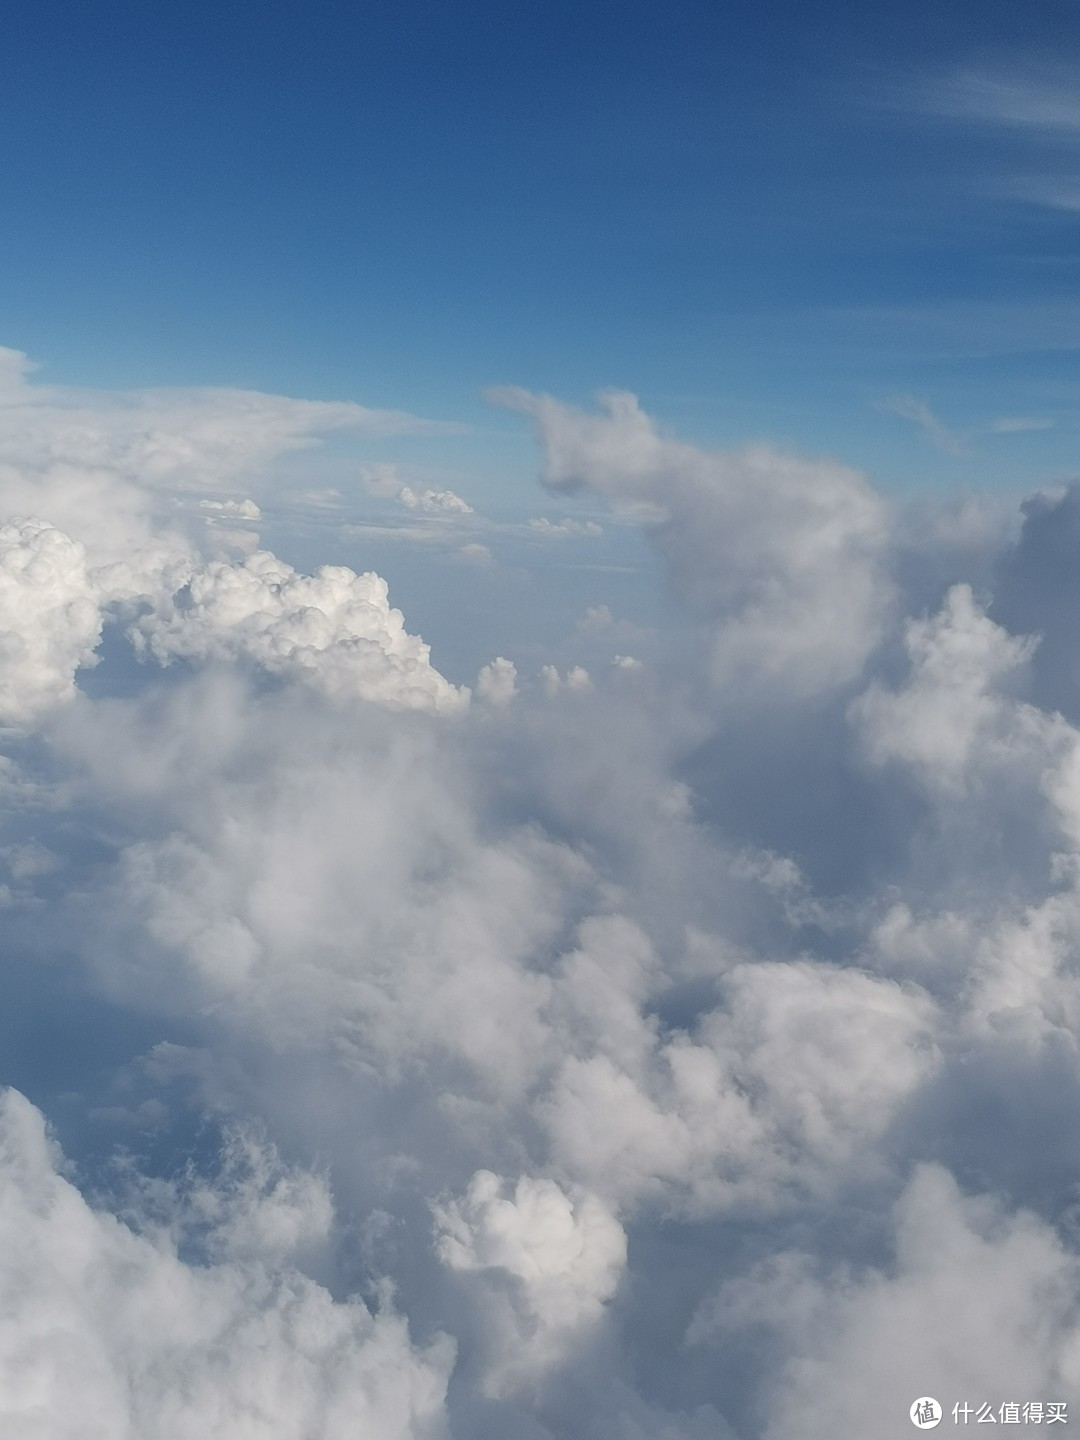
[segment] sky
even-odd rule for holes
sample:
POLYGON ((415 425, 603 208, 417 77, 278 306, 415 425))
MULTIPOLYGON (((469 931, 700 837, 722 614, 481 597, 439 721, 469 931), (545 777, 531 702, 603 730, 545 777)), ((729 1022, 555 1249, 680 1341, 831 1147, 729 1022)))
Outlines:
POLYGON ((23 1440, 899 1440, 927 1412, 944 1428, 1080 1418, 1080 568, 1080 483, 1075 479, 1080 28, 1069 6, 646 6, 12 5, 0 51, 0 1434, 23 1440))
POLYGON ((732 445, 763 437, 870 467, 885 486, 1013 484, 1019 472, 1046 484, 1068 472, 1074 420, 1076 145, 1078 122, 1069 71, 1080 43, 1073 6, 919 4, 900 11, 851 3, 608 7, 293 3, 158 5, 13 4, 0 59, 5 224, 0 242, 0 309, 7 343, 32 355, 65 384, 229 384, 321 399, 351 399, 471 423, 478 431, 457 453, 494 488, 528 476, 528 452, 479 398, 486 385, 513 383, 582 401, 602 386, 627 388, 692 438, 732 445))

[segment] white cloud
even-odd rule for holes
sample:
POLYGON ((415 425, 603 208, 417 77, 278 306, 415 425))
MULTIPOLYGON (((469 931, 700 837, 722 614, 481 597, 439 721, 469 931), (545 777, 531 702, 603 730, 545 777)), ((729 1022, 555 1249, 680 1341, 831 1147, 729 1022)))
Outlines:
POLYGON ((957 585, 948 592, 942 611, 928 619, 907 621, 904 638, 913 671, 905 690, 891 693, 875 684, 852 705, 852 715, 861 729, 869 755, 877 764, 895 758, 912 765, 930 784, 954 787, 962 783, 973 760, 982 768, 995 755, 1007 764, 1026 740, 1036 740, 1054 724, 1029 706, 1013 704, 1000 687, 1009 682, 1031 656, 1037 642, 1033 637, 1014 637, 992 622, 976 604, 969 586, 957 585))
POLYGON ((670 567, 673 582, 710 631, 711 672, 716 685, 762 682, 808 693, 846 682, 857 672, 880 636, 891 595, 880 561, 887 533, 887 508, 860 475, 832 462, 809 462, 759 447, 734 455, 705 451, 663 436, 629 393, 604 392, 598 416, 522 390, 501 390, 490 398, 528 413, 536 425, 545 455, 545 483, 556 489, 590 488, 645 525, 670 567))
POLYGON ((724 981, 726 1005, 701 1017, 693 1035, 661 1036, 639 1016, 627 1030, 611 997, 604 1002, 615 1046, 606 1035, 598 1052, 567 1060, 544 1107, 557 1155, 580 1181, 625 1206, 637 1201, 699 1215, 715 1213, 750 1202, 768 1209, 804 1189, 831 1185, 852 1161, 866 1162, 865 1147, 937 1065, 933 1007, 925 995, 852 971, 802 963, 735 966, 724 981))
POLYGON ((501 1273, 513 1282, 506 1305, 498 1305, 498 1291, 490 1304, 506 1318, 484 1383, 494 1396, 537 1377, 561 1358, 583 1329, 596 1324, 615 1291, 626 1261, 626 1237, 615 1216, 595 1197, 584 1193, 572 1198, 553 1181, 522 1176, 507 1197, 505 1182, 487 1170, 475 1173, 464 1197, 435 1207, 441 1257, 449 1267, 460 1272, 501 1273))
POLYGON ((253 391, 224 388, 171 388, 107 391, 30 382, 31 368, 18 352, 4 351, 6 383, 0 408, 0 458, 17 464, 60 465, 115 470, 134 482, 199 490, 217 486, 285 452, 313 446, 321 435, 343 430, 381 437, 413 433, 445 433, 453 428, 397 411, 374 410, 351 402, 305 401, 253 391))
MULTIPOLYGON (((541 429, 550 485, 584 484, 645 530, 667 564, 680 607, 651 629, 620 621, 621 591, 576 590, 564 610, 565 643, 551 642, 548 590, 522 620, 518 668, 492 645, 472 703, 437 671, 376 576, 331 565, 307 574, 264 550, 240 559, 205 553, 208 532, 259 519, 260 476, 217 478, 204 406, 188 418, 207 481, 138 478, 125 406, 82 396, 96 416, 82 461, 71 433, 10 447, 10 516, 0 533, 3 741, 0 766, 0 909, 10 961, 0 976, 0 1053, 61 1121, 81 1172, 49 1151, 34 1107, 9 1093, 0 1117, 0 1430, 38 1440, 102 1437, 554 1436, 688 1439, 910 1433, 907 1405, 934 1386, 1069 1388, 1076 1342, 1075 1172, 1080 1010, 1080 680, 1074 657, 1076 494, 916 507, 895 514, 854 471, 759 450, 725 456, 678 443, 619 395, 598 416, 517 394, 541 429)), ((483 561, 477 536, 531 534, 437 507, 399 520, 483 561)), ((473 618, 508 602, 504 568, 456 572, 473 618)), ((316 417, 295 412, 273 444, 314 437, 316 417)), ((368 488, 400 503, 398 472, 376 468, 368 488)), ((8 358, 15 409, 29 405, 23 367, 8 358)))
MULTIPOLYGON (((327 1291, 281 1261, 280 1230, 261 1209, 232 1194, 228 1221, 242 1252, 225 1237, 222 1257, 207 1264, 188 1263, 164 1234, 138 1235, 111 1215, 93 1210, 58 1169, 59 1158, 47 1140, 40 1115, 22 1096, 8 1090, 0 1102, 0 1424, 10 1440, 135 1440, 224 1440, 243 1435, 255 1440, 344 1440, 361 1432, 399 1440, 439 1435, 452 1348, 444 1339, 421 1351, 411 1345, 405 1323, 388 1309, 374 1315, 358 1300, 336 1302, 327 1291)), ((290 1196, 294 1210, 322 1204, 316 1193, 290 1196)))
POLYGON ((494 661, 483 667, 478 676, 476 692, 480 698, 498 707, 504 706, 512 700, 517 692, 517 670, 513 663, 503 657, 497 657, 494 661))
POLYGON ((386 462, 363 468, 361 480, 367 493, 378 498, 395 500, 407 511, 446 516, 473 514, 473 507, 450 489, 436 489, 432 487, 415 488, 401 480, 395 465, 386 462))
POLYGON ((182 604, 174 601, 141 620, 135 633, 146 650, 163 665, 174 657, 223 660, 248 657, 270 672, 308 681, 326 694, 342 699, 365 699, 402 708, 455 710, 467 704, 468 693, 454 688, 430 664, 428 645, 405 631, 402 614, 389 606, 386 582, 373 573, 358 575, 345 567, 324 566, 312 577, 303 576, 268 552, 256 552, 239 565, 214 560, 191 576, 182 604))
POLYGON ((292 452, 317 447, 325 436, 343 432, 374 438, 421 433, 446 433, 454 429, 399 412, 372 410, 350 402, 316 402, 228 388, 109 390, 50 385, 32 378, 35 367, 19 352, 0 349, 0 483, 7 516, 38 516, 83 544, 91 568, 120 564, 139 576, 139 589, 157 594, 159 571, 188 557, 192 541, 184 538, 184 510, 190 498, 205 497, 207 505, 195 507, 236 520, 257 519, 256 494, 276 488, 272 462, 292 452), (242 488, 249 496, 241 500, 215 498, 242 488))
POLYGON ((397 497, 401 504, 410 510, 417 510, 432 514, 472 514, 474 508, 449 489, 437 490, 429 488, 419 491, 415 491, 407 485, 402 485, 397 497))
POLYGON ((907 1410, 917 1396, 934 1395, 946 1409, 944 1425, 953 1425, 952 1405, 968 1404, 971 1424, 978 1406, 990 1404, 997 1424, 1002 1403, 1071 1399, 1080 1376, 1076 1298, 1080 1282, 1076 1259, 1049 1227, 1027 1212, 1010 1213, 990 1196, 964 1198, 949 1173, 928 1165, 918 1170, 895 1208, 895 1260, 890 1269, 844 1270, 824 1276, 811 1255, 790 1253, 772 1257, 743 1278, 724 1287, 690 1329, 694 1342, 713 1345, 744 1323, 781 1331, 792 1354, 767 1389, 768 1419, 761 1433, 770 1440, 797 1434, 809 1440, 856 1440, 871 1426, 875 1434, 898 1439, 912 1432, 907 1410))
POLYGON ((201 509, 232 518, 243 520, 258 520, 261 516, 260 508, 249 497, 239 501, 229 499, 224 501, 208 499, 200 500, 199 505, 201 509))
POLYGON ((540 679, 545 692, 552 697, 562 690, 579 691, 588 689, 591 684, 591 679, 587 670, 580 665, 570 666, 562 676, 554 665, 544 665, 540 671, 540 679))
POLYGON ((74 696, 74 675, 79 666, 92 664, 101 629, 100 599, 88 574, 84 547, 47 523, 32 519, 0 526, 0 722, 21 724, 74 696))

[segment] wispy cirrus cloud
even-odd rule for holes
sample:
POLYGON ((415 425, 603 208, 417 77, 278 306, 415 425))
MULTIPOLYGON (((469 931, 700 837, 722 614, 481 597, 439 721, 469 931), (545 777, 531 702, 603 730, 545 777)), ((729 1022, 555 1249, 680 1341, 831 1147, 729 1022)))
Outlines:
POLYGON ((959 457, 968 454, 968 441, 967 437, 948 426, 937 416, 926 401, 909 394, 895 394, 880 402, 878 408, 886 413, 895 415, 916 425, 930 442, 945 453, 959 457))
POLYGON ((911 93, 912 104, 921 111, 978 131, 1003 146, 995 171, 977 182, 986 194, 1073 214, 1080 207, 1076 178, 1080 129, 1080 108, 1076 71, 1059 63, 1012 63, 1006 68, 960 69, 917 85, 911 93))
POLYGON ((910 394, 895 394, 879 402, 877 408, 884 413, 895 415, 914 424, 931 444, 944 453, 957 458, 967 458, 973 454, 973 443, 978 437, 1032 433, 1053 428, 1056 421, 1045 417, 1029 416, 1006 416, 993 419, 976 427, 960 430, 945 424, 925 400, 910 394))
POLYGON ((1060 64, 1018 64, 1014 62, 1007 68, 959 69, 916 86, 913 92, 916 103, 929 112, 990 126, 1018 129, 1061 139, 1080 139, 1080 100, 1077 95, 1076 74, 1060 64))

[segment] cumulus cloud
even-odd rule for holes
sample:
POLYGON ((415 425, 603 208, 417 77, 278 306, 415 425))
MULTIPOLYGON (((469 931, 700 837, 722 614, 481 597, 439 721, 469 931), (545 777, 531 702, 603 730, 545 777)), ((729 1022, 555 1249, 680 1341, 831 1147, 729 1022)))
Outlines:
POLYGON ((43 521, 27 520, 0 526, 0 647, 3 657, 0 685, 0 717, 8 724, 26 721, 73 696, 75 670, 94 663, 102 622, 99 599, 88 574, 84 546, 43 521))
POLYGON ((905 690, 890 694, 875 684, 854 703, 853 713, 863 730, 870 755, 879 763, 894 757, 919 770, 930 784, 960 784, 973 758, 984 767, 992 750, 1007 762, 1014 761, 1021 730, 1034 731, 1053 723, 1028 707, 1011 704, 1001 689, 1029 659, 1038 642, 1035 637, 1012 637, 978 609, 969 586, 957 585, 948 592, 943 608, 934 618, 907 621, 904 639, 913 670, 905 690))
MULTIPOLYGON (((676 599, 654 627, 630 627, 614 591, 581 595, 565 650, 544 649, 546 616, 478 671, 474 699, 446 679, 373 572, 214 552, 184 512, 230 524, 260 520, 259 445, 233 470, 205 435, 208 400, 170 413, 207 465, 200 507, 180 469, 135 473, 131 401, 82 394, 43 401, 22 451, 6 431, 13 477, 0 542, 0 917, 7 928, 0 1029, 6 1073, 55 1119, 73 1160, 50 1145, 39 1108, 9 1089, 0 1103, 0 1427, 18 1437, 246 1435, 685 1440, 910 1434, 909 1403, 928 1392, 947 1405, 1072 1400, 1077 1380, 1076 1106, 1080 1103, 1080 699, 1075 662, 1077 491, 1045 492, 1011 515, 1004 503, 888 505, 856 471, 759 449, 723 455, 670 438, 627 395, 607 395, 596 415, 514 391, 539 430, 547 485, 587 488, 654 545, 676 599), (79 405, 89 434, 81 460, 72 428, 79 405)), ((278 451, 329 418, 279 409, 278 451)), ((4 380, 17 410, 38 387, 9 355, 4 380)), ((460 575, 501 605, 497 566, 460 575)), ((449 528, 456 508, 434 500, 422 523, 449 528)), ((403 503, 396 470, 369 481, 403 503)))
MULTIPOLYGON (((774 1256, 724 1287, 699 1313, 688 1332, 692 1343, 713 1347, 743 1324, 785 1333, 800 1357, 781 1368, 766 1397, 767 1419, 761 1433, 771 1440, 797 1433, 811 1440, 853 1440, 865 1434, 869 1417, 900 1417, 919 1394, 934 1395, 945 1406, 945 1424, 953 1424, 953 1406, 966 1406, 970 1424, 985 1406, 1000 1424, 1002 1405, 1015 1404, 1021 1424, 1023 1404, 1034 1400, 1045 1417, 1047 1402, 1075 1394, 1077 1382, 1077 1261, 1051 1229, 1028 1211, 1008 1212, 991 1196, 964 1197, 949 1173, 934 1165, 918 1169, 895 1205, 889 1267, 825 1272, 813 1256, 791 1251, 774 1256)), ((884 1434, 903 1434, 898 1425, 885 1422, 884 1434)))
POLYGON ((402 486, 397 497, 402 505, 411 510, 417 510, 429 513, 471 514, 474 508, 449 489, 437 490, 430 488, 415 492, 410 486, 402 486))
MULTIPOLYGON (((389 1307, 374 1315, 359 1300, 335 1301, 327 1291, 281 1261, 280 1230, 264 1214, 243 1215, 234 1195, 228 1220, 242 1244, 219 1232, 221 1256, 205 1265, 185 1261, 162 1233, 138 1234, 112 1215, 92 1209, 61 1172, 38 1111, 18 1093, 8 1090, 0 1100, 0 1217, 3 1282, 0 1322, 0 1421, 12 1439, 157 1436, 164 1440, 245 1435, 277 1440, 369 1434, 410 1440, 439 1434, 452 1346, 443 1338, 421 1351, 411 1344, 405 1324, 389 1307)), ((295 1207, 311 1207, 312 1195, 298 1194, 295 1207)))
POLYGON ((717 685, 774 681, 807 694, 852 678, 879 637, 891 596, 881 561, 887 530, 887 507, 860 475, 835 463, 807 461, 759 447, 735 456, 708 452, 664 436, 627 392, 604 392, 599 415, 586 413, 546 396, 502 389, 491 397, 531 416, 545 454, 545 482, 557 491, 587 488, 605 497, 626 516, 641 519, 669 565, 672 582, 709 629, 710 671, 717 685))
POLYGON ((303 679, 334 697, 368 699, 406 708, 461 708, 468 695, 452 686, 431 666, 429 646, 405 631, 402 613, 389 606, 387 582, 373 573, 358 575, 345 567, 323 566, 313 577, 302 576, 270 553, 259 551, 237 565, 215 560, 192 575, 182 595, 140 621, 136 633, 141 646, 163 665, 175 657, 222 660, 249 658, 271 673, 303 679))
POLYGON ((901 1103, 935 1069, 934 1010, 928 997, 854 971, 798 963, 771 965, 735 966, 721 988, 724 1004, 700 1017, 693 1033, 664 1034, 638 1014, 631 1029, 615 1031, 626 997, 609 973, 607 993, 598 1049, 565 1061, 549 1099, 543 1103, 557 1153, 575 1175, 625 1206, 639 1200, 698 1214, 717 1213, 748 1202, 771 1207, 784 1202, 788 1192, 832 1184, 852 1157, 866 1158, 865 1143, 885 1128, 901 1103), (619 1047, 609 1048, 608 1035, 621 1035, 619 1047))
POLYGON ((225 501, 204 499, 198 503, 201 509, 234 519, 245 520, 258 520, 261 516, 260 508, 251 499, 245 499, 238 501, 230 499, 225 501))
POLYGON ((489 1171, 480 1171, 472 1178, 464 1197, 435 1207, 439 1232, 438 1251, 443 1262, 456 1271, 509 1278, 509 1292, 496 1292, 489 1302, 504 1322, 496 1339, 495 1353, 484 1382, 488 1392, 495 1395, 537 1377, 559 1360, 582 1327, 594 1325, 616 1289, 626 1258, 626 1237, 616 1218, 593 1195, 581 1194, 574 1200, 552 1181, 522 1176, 507 1196, 505 1182, 489 1171))
POLYGON ((473 514, 473 507, 450 489, 436 489, 432 487, 415 488, 400 480, 396 466, 387 462, 364 468, 361 474, 361 480, 367 492, 375 497, 395 500, 407 511, 446 516, 473 514))
POLYGON ((562 675, 554 665, 546 665, 541 668, 540 678, 547 695, 553 696, 563 689, 574 691, 587 689, 591 683, 588 672, 583 666, 572 666, 562 675))
POLYGON ((478 677, 476 690, 479 697, 496 706, 504 706, 512 700, 517 692, 517 670, 512 662, 500 656, 481 670, 478 677))

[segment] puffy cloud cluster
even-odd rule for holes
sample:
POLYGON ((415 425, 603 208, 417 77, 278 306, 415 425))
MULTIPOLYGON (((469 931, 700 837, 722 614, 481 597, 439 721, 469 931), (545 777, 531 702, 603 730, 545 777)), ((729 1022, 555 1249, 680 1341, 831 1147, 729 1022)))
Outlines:
POLYGON ((110 569, 109 589, 133 597, 158 596, 183 583, 184 568, 208 523, 223 543, 248 545, 250 532, 220 530, 220 521, 249 522, 258 518, 259 508, 251 494, 273 493, 279 486, 273 462, 318 445, 326 435, 346 433, 373 438, 438 432, 444 428, 408 414, 373 410, 348 402, 326 403, 225 388, 164 388, 106 392, 34 382, 34 366, 20 352, 0 347, 0 481, 6 519, 22 516, 41 518, 85 546, 89 567, 110 569), (187 512, 193 507, 199 519, 193 526, 187 512))
POLYGON ((339 1301, 288 1263, 275 1244, 264 1245, 265 1215, 229 1217, 243 1243, 237 1256, 231 1235, 220 1236, 222 1255, 207 1265, 182 1258, 164 1233, 139 1234, 111 1214, 92 1209, 62 1173, 37 1109, 10 1090, 0 1100, 0 1423, 11 1440, 98 1438, 102 1440, 194 1440, 198 1437, 305 1440, 315 1434, 334 1440, 366 1435, 402 1440, 441 1435, 442 1404, 454 1349, 444 1337, 419 1350, 410 1341, 405 1322, 388 1307, 374 1315, 360 1300, 339 1301))
POLYGON ((221 522, 249 524, 262 518, 260 508, 250 497, 207 498, 206 491, 231 486, 243 477, 257 486, 268 462, 340 428, 379 436, 435 428, 408 415, 231 390, 150 390, 110 394, 29 383, 33 368, 19 352, 4 350, 0 396, 0 478, 6 519, 0 539, 0 640, 4 661, 0 723, 24 724, 72 697, 76 670, 93 664, 104 623, 137 619, 135 634, 144 651, 163 664, 171 658, 247 659, 271 673, 304 679, 328 694, 412 707, 458 708, 468 700, 431 667, 427 646, 407 633, 380 577, 331 566, 305 577, 264 551, 242 562, 202 555, 201 531, 185 523, 183 498, 194 491, 214 546, 250 551, 258 540, 252 530, 221 530, 221 522))
MULTIPOLYGON (((1074 491, 1039 496, 1017 517, 889 507, 854 471, 765 452, 716 455, 664 436, 628 396, 608 396, 597 415, 514 392, 540 430, 549 485, 586 485, 654 544, 682 606, 676 623, 651 633, 648 665, 543 656, 536 638, 482 667, 473 704, 435 669, 375 575, 328 565, 307 576, 263 549, 239 559, 211 553, 140 499, 135 547, 78 526, 78 505, 5 524, 0 569, 5 738, 0 893, 10 938, 3 1016, 26 1001, 54 1073, 19 1062, 15 1032, 0 1119, 0 1428, 17 1436, 473 1437, 723 1440, 909 1435, 909 1403, 1079 1402, 1076 1104, 1080 1104, 1080 711, 1066 653, 1061 608, 1080 603, 1060 551, 1078 506, 1074 491), (59 1043, 73 993, 93 1009, 96 1050, 59 1043), (49 1147, 34 1100, 49 1110, 80 1169, 49 1147), (79 686, 106 623, 111 641, 91 685, 79 686)), ((577 638, 631 638, 597 594, 577 638)), ((121 436, 93 462, 134 496, 121 436)), ((223 497, 208 514, 255 522, 255 511, 223 497)))
MULTIPOLYGON (((1077 1310, 1078 1259, 1052 1229, 1028 1211, 1007 1212, 991 1196, 964 1197, 949 1174, 937 1165, 920 1166, 896 1202, 891 1218, 893 1254, 889 1268, 823 1267, 819 1255, 781 1250, 724 1286, 701 1307, 688 1332, 689 1342, 707 1351, 718 1349, 744 1326, 758 1331, 764 1349, 778 1335, 791 1358, 780 1364, 772 1414, 762 1433, 771 1440, 796 1434, 815 1440, 865 1434, 868 1417, 902 1416, 919 1393, 949 1398, 944 1424, 953 1424, 953 1405, 966 1405, 970 1424, 985 1406, 1000 1424, 1003 1405, 1022 1407, 1034 1400, 1044 1417, 1048 1401, 1068 1404, 1080 1381, 1080 1315, 1077 1310)), ((884 1434, 902 1434, 898 1425, 885 1423, 884 1434)))
POLYGON ((144 647, 163 665, 173 658, 226 661, 248 657, 270 673, 308 681, 329 697, 372 700, 406 708, 458 709, 469 697, 449 684, 430 664, 428 645, 405 631, 402 613, 390 607, 386 582, 374 573, 358 575, 345 567, 322 566, 315 576, 303 576, 269 552, 258 551, 239 564, 216 560, 193 574, 181 596, 140 622, 137 633, 144 647))

